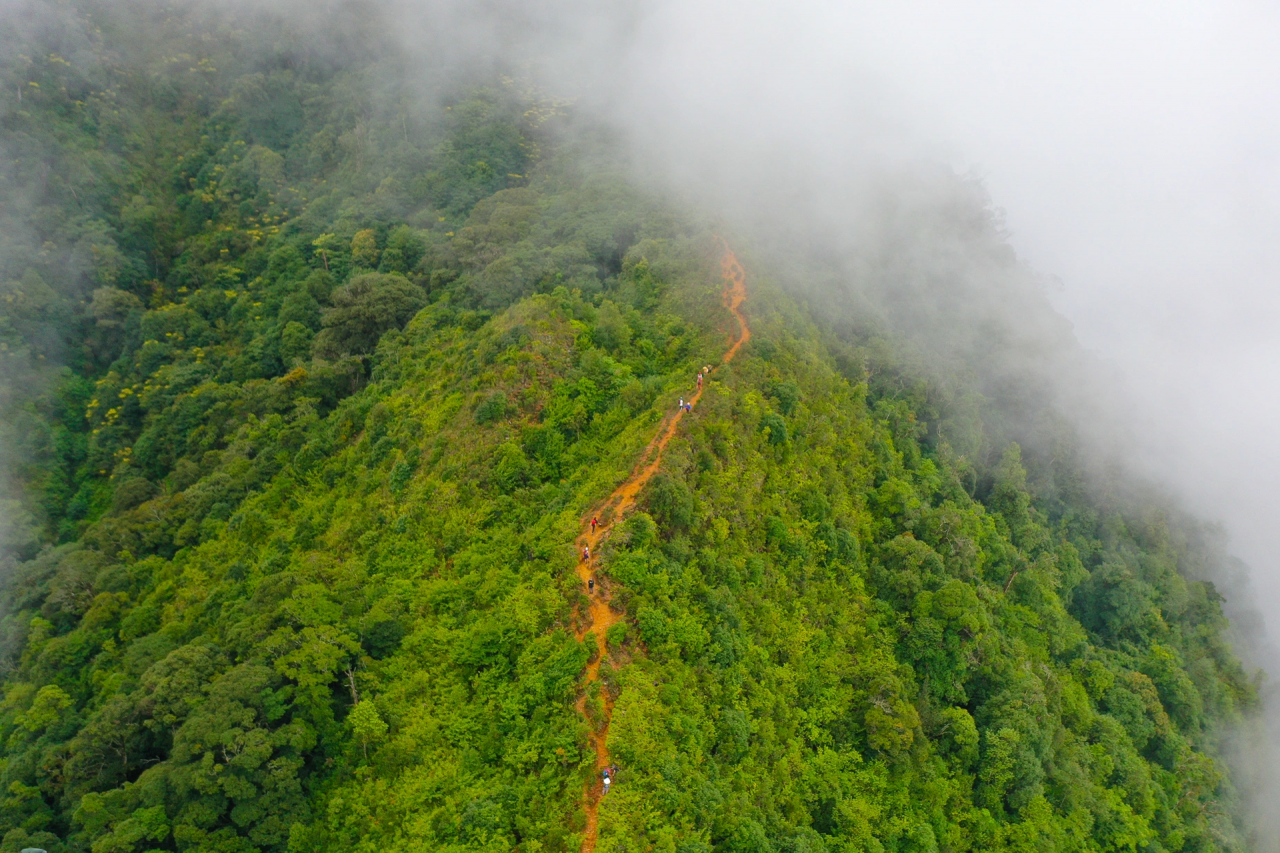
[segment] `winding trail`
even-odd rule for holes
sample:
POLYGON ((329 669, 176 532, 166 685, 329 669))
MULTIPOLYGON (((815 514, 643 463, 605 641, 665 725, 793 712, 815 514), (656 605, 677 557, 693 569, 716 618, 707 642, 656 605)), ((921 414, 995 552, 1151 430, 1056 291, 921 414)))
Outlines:
MULTIPOLYGON (((637 468, 628 479, 615 490, 605 502, 584 520, 584 532, 577 542, 579 554, 584 546, 594 553, 608 531, 634 507, 638 494, 659 468, 664 450, 676 432, 685 412, 680 409, 664 421, 655 437, 643 451, 637 468), (604 521, 593 531, 590 526, 592 516, 604 521)), ((574 707, 592 724, 586 709, 588 687, 599 680, 599 670, 607 652, 607 630, 624 616, 611 608, 608 590, 598 583, 589 603, 590 622, 577 633, 578 641, 583 640, 588 632, 594 632, 597 653, 586 668, 582 693, 574 707)), ((602 722, 589 736, 596 755, 596 773, 585 794, 586 823, 580 853, 594 853, 598 835, 598 810, 602 792, 600 772, 610 764, 607 744, 614 699, 602 690, 602 722)), ((721 267, 725 285, 723 295, 724 305, 737 321, 740 331, 721 360, 721 365, 728 364, 751 337, 749 326, 740 309, 746 297, 745 271, 724 239, 717 237, 722 250, 721 267)), ((595 574, 598 555, 588 560, 579 560, 576 571, 584 586, 595 574)), ((696 406, 703 392, 703 387, 698 387, 689 402, 696 406)))

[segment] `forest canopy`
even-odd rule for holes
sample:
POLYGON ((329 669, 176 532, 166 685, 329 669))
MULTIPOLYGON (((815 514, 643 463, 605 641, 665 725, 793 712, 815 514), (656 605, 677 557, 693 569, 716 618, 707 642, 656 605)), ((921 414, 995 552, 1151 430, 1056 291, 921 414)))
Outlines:
MULTIPOLYGON (((1098 485, 1063 419, 1009 378, 929 363, 930 353, 849 304, 830 311, 746 235, 717 235, 701 213, 638 184, 606 134, 572 106, 497 72, 411 87, 379 16, 335 23, 332 53, 270 14, 76 1, 15 21, 0 54, 0 362, 6 494, 0 576, 0 847, 62 851, 578 850, 586 824, 583 792, 597 777, 588 735, 609 715, 616 785, 600 806, 597 849, 692 851, 1247 850, 1221 736, 1256 704, 1255 688, 1226 643, 1222 599, 1201 569, 1219 558, 1198 526, 1156 500, 1123 500, 1098 485), (751 343, 711 377, 630 514, 613 528, 597 559, 620 620, 608 632, 599 682, 583 680, 596 638, 579 637, 587 596, 573 569, 582 522, 628 475, 702 365, 719 364, 729 335, 716 235, 734 240, 747 269, 751 343)), ((975 251, 1012 265, 990 209, 954 179, 975 251)))

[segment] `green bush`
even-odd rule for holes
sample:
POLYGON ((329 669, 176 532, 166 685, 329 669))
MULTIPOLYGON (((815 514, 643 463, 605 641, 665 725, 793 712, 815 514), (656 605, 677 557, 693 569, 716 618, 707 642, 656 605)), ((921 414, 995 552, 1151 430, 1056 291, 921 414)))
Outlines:
POLYGON ((425 303, 425 297, 419 287, 397 274, 366 273, 357 276, 331 293, 331 305, 322 315, 322 329, 316 337, 315 348, 318 355, 331 359, 344 355, 372 352, 383 332, 402 327, 425 303))
POLYGON ((477 424, 484 425, 504 419, 508 411, 508 402, 504 394, 494 393, 486 397, 476 408, 475 419, 477 424))
POLYGON ((788 441, 789 437, 786 424, 782 417, 774 413, 766 413, 761 419, 760 428, 765 434, 769 443, 773 445, 785 445, 788 441))

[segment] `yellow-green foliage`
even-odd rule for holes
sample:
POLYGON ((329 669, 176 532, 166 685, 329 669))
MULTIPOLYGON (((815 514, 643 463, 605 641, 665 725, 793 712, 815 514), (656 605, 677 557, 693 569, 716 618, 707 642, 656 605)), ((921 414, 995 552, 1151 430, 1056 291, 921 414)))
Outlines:
MULTIPOLYGON (((901 401, 868 401, 866 387, 837 375, 818 334, 794 318, 760 308, 755 312, 761 342, 716 376, 690 429, 667 448, 667 477, 648 488, 646 506, 658 521, 656 539, 633 521, 634 535, 616 540, 606 559, 639 632, 619 675, 610 749, 623 769, 601 812, 601 849, 988 850, 1056 849, 1117 850, 1160 844, 1172 850, 1229 847, 1236 835, 1212 804, 1219 771, 1206 755, 1200 690, 1216 696, 1222 715, 1248 694, 1235 666, 1193 637, 1202 612, 1171 604, 1127 616, 1144 641, 1114 644, 1121 627, 1090 635, 1066 608, 1090 587, 1079 554, 1095 565, 1131 559, 1143 546, 1078 519, 1051 520, 1035 509, 1015 446, 1006 453, 985 506, 961 486, 966 463, 942 444, 924 445, 913 414, 901 401), (1214 682, 1194 686, 1174 659, 1224 667, 1214 682), (1168 702, 1197 709, 1178 727, 1163 709, 1168 702), (786 425, 787 440, 779 443, 766 425, 771 414, 786 425), (1162 662, 1163 688, 1148 677, 1162 662), (1185 643, 1176 655, 1160 643, 1185 643)), ((1191 586, 1200 603, 1212 592, 1191 586)), ((1167 573, 1158 583, 1186 584, 1167 573)))

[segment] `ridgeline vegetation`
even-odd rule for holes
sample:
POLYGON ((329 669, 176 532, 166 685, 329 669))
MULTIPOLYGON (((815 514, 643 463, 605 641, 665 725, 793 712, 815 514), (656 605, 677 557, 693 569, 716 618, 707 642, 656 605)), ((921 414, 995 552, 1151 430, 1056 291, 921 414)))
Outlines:
POLYGON ((703 364, 718 364, 737 329, 721 298, 720 246, 699 216, 634 186, 610 159, 609 140, 567 106, 499 74, 431 100, 403 80, 375 19, 348 22, 341 62, 271 19, 229 22, 191 11, 78 3, 15 26, 0 58, 2 435, 10 476, 0 594, 0 848, 102 853, 369 850, 578 851, 598 761, 588 735, 611 707, 607 751, 620 770, 598 813, 597 851, 1210 851, 1247 849, 1219 738, 1257 699, 1225 639, 1221 599, 1199 569, 1213 558, 1193 525, 1155 501, 1121 500, 1099 487, 1063 438, 1052 454, 1025 452, 990 423, 1020 420, 982 404, 965 409, 967 442, 947 439, 934 376, 885 331, 811 310, 744 245, 751 341, 710 379, 636 501, 596 548, 599 577, 619 618, 607 631, 597 680, 583 680, 599 638, 583 635, 588 598, 575 569, 583 521, 626 479, 703 364))

